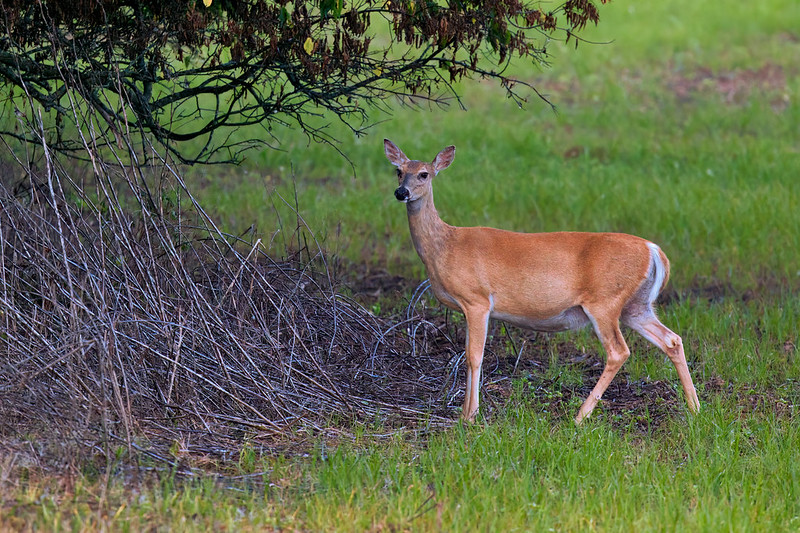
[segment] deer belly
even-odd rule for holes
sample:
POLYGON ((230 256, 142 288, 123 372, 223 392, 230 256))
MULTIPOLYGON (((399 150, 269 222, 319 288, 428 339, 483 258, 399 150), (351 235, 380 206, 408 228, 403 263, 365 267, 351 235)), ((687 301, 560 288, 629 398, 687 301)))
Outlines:
POLYGON ((537 331, 550 332, 554 332, 578 329, 584 327, 590 323, 589 318, 580 306, 574 306, 554 316, 546 318, 533 318, 493 311, 490 317, 521 327, 537 331))

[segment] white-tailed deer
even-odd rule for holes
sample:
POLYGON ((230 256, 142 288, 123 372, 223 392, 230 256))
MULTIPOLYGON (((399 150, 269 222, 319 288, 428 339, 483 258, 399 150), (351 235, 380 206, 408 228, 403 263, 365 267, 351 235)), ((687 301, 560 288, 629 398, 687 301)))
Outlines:
POLYGON ((578 424, 590 414, 631 352, 620 331, 620 322, 637 331, 666 354, 675 366, 690 410, 699 411, 699 401, 688 369, 681 338, 662 324, 655 315, 652 305, 669 278, 669 261, 658 246, 644 239, 627 234, 566 232, 525 234, 484 227, 453 227, 441 220, 434 206, 432 179, 454 161, 455 146, 444 148, 431 163, 409 159, 392 141, 384 140, 385 155, 397 169, 399 185, 394 194, 399 201, 406 203, 411 236, 415 247, 426 268, 434 294, 446 306, 464 313, 467 323, 466 357, 467 365, 466 389, 462 418, 472 421, 478 412, 481 368, 489 318, 493 318, 538 331, 559 331, 575 329, 591 324, 607 353, 605 368, 595 387, 582 405, 575 419, 578 424))

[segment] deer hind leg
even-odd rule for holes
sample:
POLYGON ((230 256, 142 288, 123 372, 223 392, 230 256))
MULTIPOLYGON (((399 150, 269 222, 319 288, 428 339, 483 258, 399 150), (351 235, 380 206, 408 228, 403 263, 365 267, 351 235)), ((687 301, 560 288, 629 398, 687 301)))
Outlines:
POLYGON ((467 324, 466 361, 467 365, 465 398, 462 410, 462 419, 471 422, 475 419, 479 406, 479 392, 481 377, 481 370, 490 313, 490 308, 482 308, 478 309, 464 309, 467 324))
POLYGON ((672 362, 677 371, 689 409, 693 412, 699 412, 700 404, 688 367, 681 337, 662 324, 655 315, 650 306, 635 311, 629 310, 623 315, 623 323, 632 328, 665 353, 672 362))
POLYGON ((575 419, 576 424, 580 424, 585 418, 589 416, 597 404, 619 370, 630 355, 630 351, 620 330, 618 315, 608 316, 594 314, 584 307, 585 312, 592 322, 594 329, 606 352, 607 358, 604 369, 597 383, 581 407, 575 419))

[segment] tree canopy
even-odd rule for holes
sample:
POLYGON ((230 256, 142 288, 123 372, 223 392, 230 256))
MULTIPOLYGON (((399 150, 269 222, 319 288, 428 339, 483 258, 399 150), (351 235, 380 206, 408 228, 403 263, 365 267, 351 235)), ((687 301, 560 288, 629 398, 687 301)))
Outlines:
POLYGON ((44 113, 40 132, 32 132, 7 119, 0 122, 0 134, 28 142, 49 144, 50 149, 69 153, 82 151, 84 144, 69 133, 88 110, 94 117, 92 135, 99 144, 118 144, 136 134, 160 144, 185 164, 236 160, 252 143, 271 143, 273 126, 280 124, 301 128, 315 140, 332 140, 314 117, 337 117, 358 133, 367 125, 367 112, 371 106, 389 106, 388 97, 423 99, 438 102, 455 92, 452 84, 464 78, 495 78, 516 99, 521 83, 505 75, 512 56, 538 63, 546 63, 549 38, 577 39, 576 34, 588 23, 598 23, 598 10, 593 0, 569 0, 549 11, 540 1, 506 0, 72 0, 0 0, 0 79, 6 87, 3 110, 23 115, 44 113), (265 131, 263 139, 242 141, 230 135, 238 126, 261 125, 265 131))

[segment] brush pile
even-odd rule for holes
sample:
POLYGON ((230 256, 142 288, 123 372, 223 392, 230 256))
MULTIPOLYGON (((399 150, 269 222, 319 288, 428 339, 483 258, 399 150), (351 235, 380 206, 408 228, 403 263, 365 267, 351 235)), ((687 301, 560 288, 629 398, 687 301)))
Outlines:
MULTIPOLYGON (((445 328, 410 312, 405 321, 380 318, 341 294, 320 251, 300 250, 281 262, 268 256, 259 240, 238 238, 221 232, 194 199, 176 169, 162 159, 158 169, 117 158, 112 166, 93 156, 92 175, 78 180, 48 151, 36 164, 20 160, 2 167, 0 203, 0 439, 33 434, 38 438, 71 439, 100 452, 122 445, 159 454, 174 442, 194 452, 215 453, 246 437, 267 441, 297 438, 297 432, 316 432, 337 421, 434 424, 451 420, 449 406, 459 391, 456 377, 458 348, 445 328)), ((309 234, 299 221, 297 231, 309 234)))

